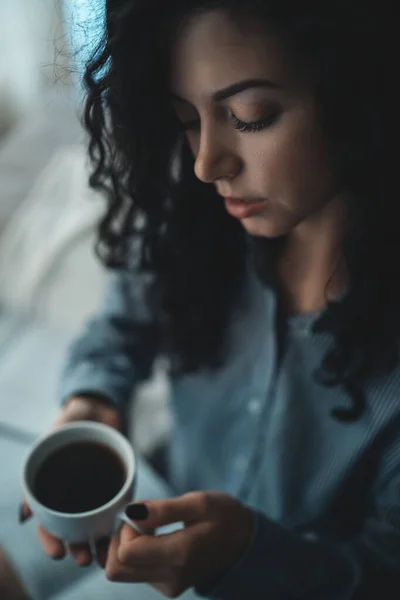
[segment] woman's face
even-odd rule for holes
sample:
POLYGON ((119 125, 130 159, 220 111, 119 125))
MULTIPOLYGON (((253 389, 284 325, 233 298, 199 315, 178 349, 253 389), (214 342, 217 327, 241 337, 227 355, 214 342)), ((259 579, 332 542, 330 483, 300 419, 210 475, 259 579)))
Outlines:
POLYGON ((179 119, 186 129, 187 139, 195 159, 195 175, 203 182, 213 184, 224 199, 226 208, 231 215, 239 219, 246 230, 252 235, 270 237, 286 235, 304 221, 313 218, 336 194, 325 142, 318 121, 311 90, 304 85, 294 64, 285 54, 274 36, 263 31, 257 25, 239 28, 222 12, 213 11, 193 18, 181 26, 173 44, 171 86, 173 106, 179 119))

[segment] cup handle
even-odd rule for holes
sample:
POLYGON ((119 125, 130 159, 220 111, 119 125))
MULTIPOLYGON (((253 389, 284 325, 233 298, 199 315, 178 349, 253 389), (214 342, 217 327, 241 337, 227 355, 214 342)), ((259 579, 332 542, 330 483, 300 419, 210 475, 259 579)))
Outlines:
MULTIPOLYGON (((131 521, 128 518, 122 510, 116 516, 119 521, 122 521, 132 528, 136 532, 140 535, 144 535, 148 532, 141 528, 131 521)), ((95 559, 97 557, 96 542, 95 537, 91 535, 89 538, 88 543, 92 555, 95 559)))
POLYGON ((129 519, 123 511, 122 511, 117 514, 117 518, 125 523, 129 526, 140 535, 146 535, 146 531, 145 530, 141 528, 129 519))

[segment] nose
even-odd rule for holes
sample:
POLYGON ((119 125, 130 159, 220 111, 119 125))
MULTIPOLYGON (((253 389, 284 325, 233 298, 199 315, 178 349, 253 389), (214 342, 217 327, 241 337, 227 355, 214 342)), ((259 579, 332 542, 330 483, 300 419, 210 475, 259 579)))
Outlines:
POLYGON ((240 171, 242 167, 242 162, 234 148, 230 146, 229 140, 218 127, 207 126, 207 129, 203 126, 200 134, 199 147, 195 160, 194 171, 197 178, 204 183, 213 183, 218 180, 226 178, 233 179, 240 171))

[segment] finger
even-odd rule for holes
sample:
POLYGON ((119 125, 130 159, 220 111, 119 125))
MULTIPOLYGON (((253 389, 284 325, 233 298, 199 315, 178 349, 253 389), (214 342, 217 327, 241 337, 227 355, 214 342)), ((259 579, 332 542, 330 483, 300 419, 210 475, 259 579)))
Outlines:
POLYGON ((53 422, 52 427, 53 429, 57 429, 62 426, 71 422, 86 420, 96 420, 96 410, 93 404, 90 400, 77 397, 74 397, 69 400, 66 405, 62 408, 53 422))
POLYGON ((161 583, 168 582, 170 575, 170 569, 163 567, 154 566, 150 567, 127 567, 118 563, 107 563, 106 568, 106 578, 113 582, 146 583, 161 583))
POLYGON ((214 498, 212 494, 201 491, 188 493, 176 498, 146 501, 145 503, 136 503, 130 504, 126 507, 125 512, 129 519, 136 521, 142 526, 155 529, 162 526, 181 521, 188 523, 205 520, 209 514, 214 504, 214 498))
POLYGON ((109 545, 105 567, 106 573, 106 577, 113 582, 113 578, 116 574, 122 567, 118 559, 118 549, 120 542, 120 530, 117 530, 112 537, 109 545))
POLYGON ((139 537, 140 537, 140 534, 127 524, 123 524, 120 530, 119 535, 119 545, 125 545, 132 542, 139 537))
POLYGON ((120 531, 122 530, 117 530, 111 538, 108 550, 108 560, 112 561, 117 560, 117 555, 118 549, 120 542, 120 531))
POLYGON ((131 544, 138 538, 142 537, 142 535, 151 535, 154 533, 153 530, 147 530, 141 534, 130 526, 126 524, 123 524, 119 532, 119 541, 118 545, 117 556, 119 552, 119 548, 124 547, 131 544))
MULTIPOLYGON (((112 538, 109 546, 106 565, 105 567, 107 580, 119 582, 146 582, 144 583, 166 581, 169 574, 169 570, 163 566, 156 566, 152 565, 143 569, 139 567, 123 564, 119 561, 118 554, 118 549, 121 544, 121 539, 122 527, 121 530, 117 531, 112 538)), ((148 536, 138 536, 129 542, 134 545, 139 540, 143 539, 148 536)), ((124 533, 129 537, 129 532, 124 533)))
POLYGON ((202 541, 206 532, 207 525, 200 523, 186 529, 180 530, 172 533, 158 536, 141 536, 132 542, 119 545, 117 552, 118 561, 123 565, 132 567, 139 566, 144 566, 183 567, 189 564, 202 545, 202 541))
POLYGON ((85 566, 89 566, 92 562, 92 553, 88 544, 68 544, 69 553, 74 561, 80 566, 84 567, 85 566))
POLYGON ((32 513, 26 501, 24 501, 20 504, 19 511, 19 523, 21 524, 25 522, 27 520, 32 517, 32 513))
POLYGON ((124 524, 121 529, 120 543, 127 543, 132 541, 138 537, 142 535, 154 535, 154 529, 150 528, 145 528, 141 526, 140 527, 133 522, 124 515, 124 524))
POLYGON ((39 525, 37 529, 38 535, 39 540, 43 548, 45 553, 50 557, 57 560, 64 558, 66 552, 63 543, 57 538, 56 538, 49 533, 42 527, 39 525))
POLYGON ((110 543, 110 539, 107 538, 103 538, 105 539, 98 540, 95 545, 96 553, 96 562, 98 563, 101 568, 105 568, 105 566, 107 561, 108 551, 110 543))

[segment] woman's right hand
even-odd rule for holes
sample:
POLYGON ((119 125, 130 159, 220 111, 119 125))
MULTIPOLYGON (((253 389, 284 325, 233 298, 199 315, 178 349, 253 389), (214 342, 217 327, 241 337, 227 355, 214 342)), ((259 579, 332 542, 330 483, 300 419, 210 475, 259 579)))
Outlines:
MULTIPOLYGON (((70 399, 60 412, 53 425, 53 429, 56 429, 62 425, 70 422, 84 420, 89 420, 103 423, 122 431, 123 426, 122 419, 120 412, 98 397, 94 397, 77 396, 70 399)), ((67 551, 65 543, 52 535, 38 524, 38 536, 45 553, 50 557, 56 560, 59 560, 65 557, 67 551)), ((87 566, 91 564, 92 560, 92 554, 88 544, 84 544, 76 545, 68 544, 68 551, 77 564, 81 566, 87 566)), ((103 540, 98 542, 96 549, 97 560, 102 567, 105 564, 108 546, 108 540, 103 540)), ((30 509, 25 501, 21 504, 20 517, 20 522, 26 521, 32 514, 30 509)))

